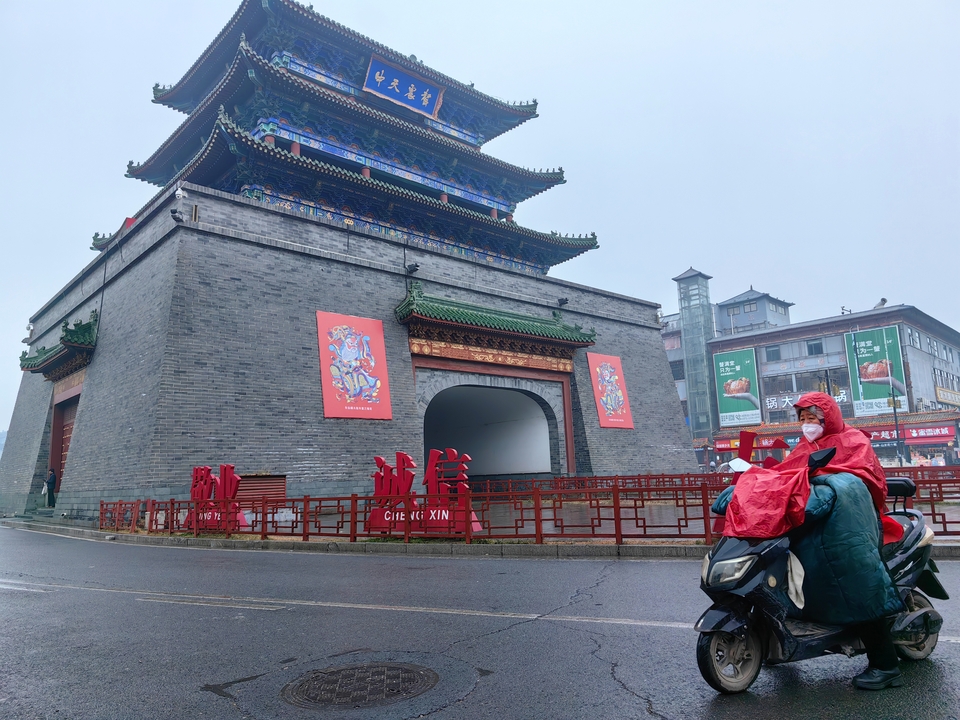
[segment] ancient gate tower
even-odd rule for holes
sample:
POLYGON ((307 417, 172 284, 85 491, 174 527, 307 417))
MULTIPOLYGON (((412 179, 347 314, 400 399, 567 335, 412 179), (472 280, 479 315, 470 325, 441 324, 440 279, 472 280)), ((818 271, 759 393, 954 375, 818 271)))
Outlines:
POLYGON ((597 247, 596 236, 569 236, 527 229, 513 220, 518 203, 565 181, 562 170, 532 171, 483 154, 483 143, 536 117, 537 103, 510 104, 494 99, 288 0, 248 0, 175 86, 154 88, 154 101, 186 114, 184 122, 145 162, 128 166, 127 175, 163 189, 112 236, 94 236, 95 259, 30 320, 35 329, 21 363, 24 375, 0 468, 0 512, 22 511, 35 505, 49 466, 61 474, 59 506, 72 514, 92 516, 101 498, 187 497, 192 466, 234 463, 240 475, 280 482, 290 496, 369 493, 374 456, 406 451, 422 464, 425 448, 452 446, 473 456, 473 477, 612 474, 692 470, 695 461, 659 333, 658 305, 547 277, 551 267, 597 247))

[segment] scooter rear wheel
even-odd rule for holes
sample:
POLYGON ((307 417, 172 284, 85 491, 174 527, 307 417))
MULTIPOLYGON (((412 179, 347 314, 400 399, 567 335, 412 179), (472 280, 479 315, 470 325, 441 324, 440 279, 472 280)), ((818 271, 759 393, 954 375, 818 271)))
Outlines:
MULTIPOLYGON (((916 645, 896 645, 897 654, 903 659, 911 661, 919 661, 927 658, 932 653, 936 646, 938 641, 938 632, 928 636, 924 642, 916 645)), ((932 604, 925 596, 918 592, 914 591, 910 591, 907 601, 908 606, 911 610, 933 608, 932 604)))
POLYGON ((733 694, 745 691, 753 684, 759 674, 764 657, 762 641, 758 631, 752 627, 748 627, 744 639, 726 632, 701 633, 697 645, 697 658, 698 666, 703 677, 711 687, 724 694, 733 694))

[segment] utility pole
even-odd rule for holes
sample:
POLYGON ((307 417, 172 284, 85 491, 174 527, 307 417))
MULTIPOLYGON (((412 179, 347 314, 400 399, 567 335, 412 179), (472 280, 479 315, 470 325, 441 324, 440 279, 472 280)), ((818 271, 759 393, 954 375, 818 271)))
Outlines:
POLYGON ((896 449, 899 465, 902 467, 904 463, 901 442, 901 434, 898 419, 897 408, 899 401, 895 396, 893 387, 891 382, 890 395, 890 401, 893 408, 893 412, 895 427, 896 449))
POLYGON ((893 413, 895 426, 896 450, 899 466, 904 466, 900 429, 898 420, 897 407, 899 402, 894 391, 893 379, 894 369, 890 362, 885 329, 882 333, 882 339, 885 359, 889 374, 890 384, 890 402, 893 409, 893 413))

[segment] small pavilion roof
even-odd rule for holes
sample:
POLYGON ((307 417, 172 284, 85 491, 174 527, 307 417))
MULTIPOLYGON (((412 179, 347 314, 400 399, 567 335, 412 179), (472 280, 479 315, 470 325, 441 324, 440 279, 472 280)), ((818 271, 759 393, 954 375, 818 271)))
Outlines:
POLYGON ((29 357, 26 350, 20 355, 20 366, 22 371, 27 372, 47 374, 77 357, 81 353, 92 353, 96 346, 98 323, 98 312, 93 310, 87 322, 76 320, 72 329, 67 321, 62 322, 61 337, 57 345, 47 348, 43 346, 36 348, 35 354, 29 357))
POLYGON ((421 283, 415 281, 411 283, 407 296, 394 312, 399 323, 405 324, 417 319, 429 321, 433 323, 469 327, 490 331, 500 334, 552 341, 568 345, 587 346, 594 344, 596 333, 583 331, 580 327, 563 324, 560 311, 554 310, 551 319, 493 309, 424 294, 421 283))
POLYGON ((768 294, 754 290, 751 284, 749 290, 727 300, 717 303, 718 306, 723 306, 750 301, 767 297, 787 307, 794 306, 794 303, 785 301, 768 294))
POLYGON ((672 278, 674 282, 692 277, 701 276, 708 280, 713 278, 706 274, 696 270, 691 266, 688 270, 681 274, 676 277, 672 278))

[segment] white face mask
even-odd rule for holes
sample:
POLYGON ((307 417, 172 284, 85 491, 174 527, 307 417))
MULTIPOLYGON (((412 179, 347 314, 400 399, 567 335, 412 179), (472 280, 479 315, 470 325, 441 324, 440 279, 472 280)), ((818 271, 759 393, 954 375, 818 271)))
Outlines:
POLYGON ((808 441, 812 442, 819 438, 823 433, 823 428, 821 425, 813 424, 803 424, 801 427, 802 432, 808 441))

